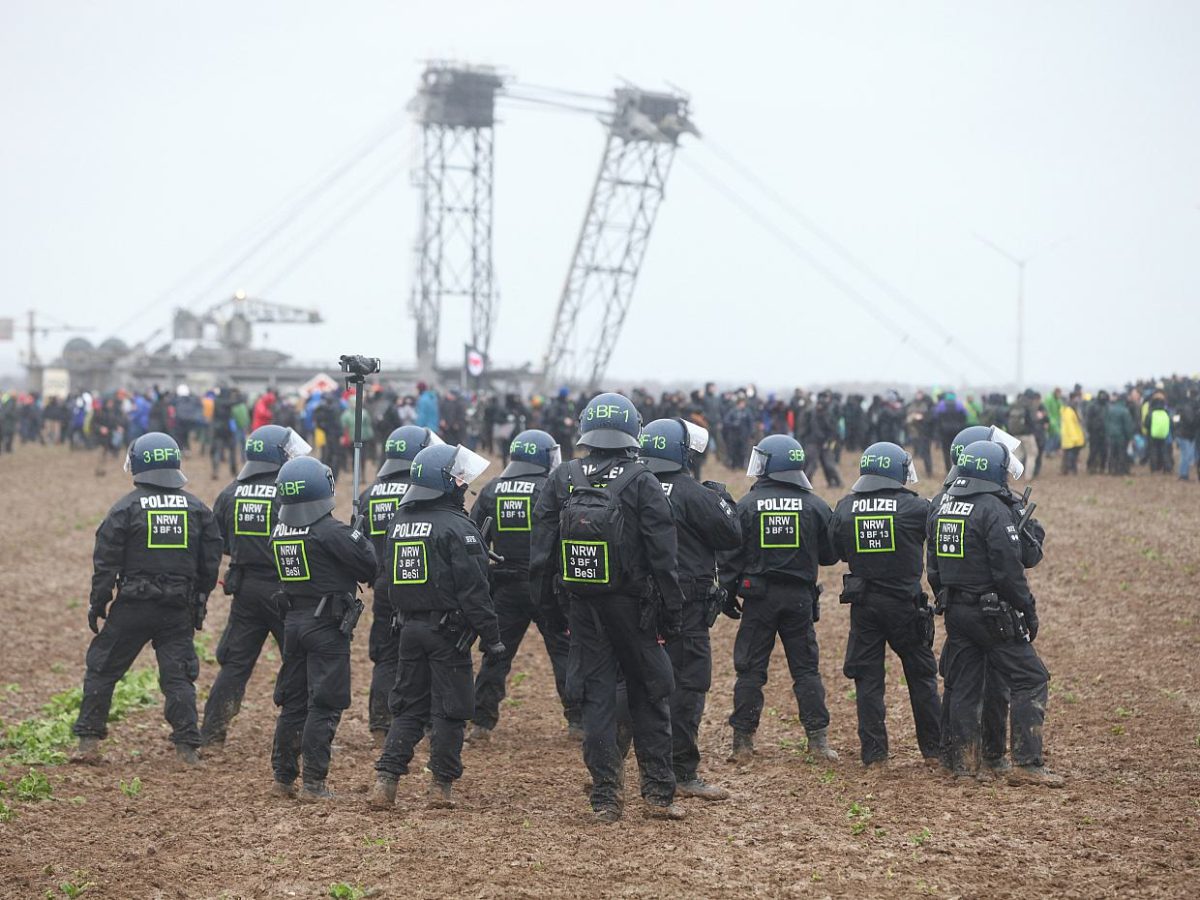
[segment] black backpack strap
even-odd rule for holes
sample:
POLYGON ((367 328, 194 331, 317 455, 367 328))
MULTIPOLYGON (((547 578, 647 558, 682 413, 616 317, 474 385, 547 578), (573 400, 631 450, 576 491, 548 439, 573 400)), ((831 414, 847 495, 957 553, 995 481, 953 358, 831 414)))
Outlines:
POLYGON ((631 460, 627 466, 618 477, 614 479, 609 483, 608 488, 611 492, 614 498, 644 470, 644 465, 637 460, 631 460))
POLYGON ((582 463, 579 459, 575 459, 568 462, 565 467, 569 487, 575 489, 585 487, 590 487, 586 480, 582 463))

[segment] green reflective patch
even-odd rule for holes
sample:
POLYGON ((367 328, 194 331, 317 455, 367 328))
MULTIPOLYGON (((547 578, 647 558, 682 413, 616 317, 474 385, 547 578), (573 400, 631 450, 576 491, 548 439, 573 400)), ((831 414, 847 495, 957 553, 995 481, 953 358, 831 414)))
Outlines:
POLYGON ((394 543, 393 560, 393 584, 404 586, 425 584, 428 580, 428 575, 426 547, 423 541, 394 543))
POLYGON ((188 515, 186 510, 147 510, 147 549, 188 549, 188 515))
POLYGON ((398 499, 394 497, 380 497, 370 499, 368 506, 368 516, 370 532, 372 536, 382 535, 386 533, 397 508, 398 499))
POLYGON ((936 549, 936 557, 963 558, 965 549, 964 544, 965 518, 938 517, 935 531, 936 549))
POLYGON ((786 512, 764 512, 760 514, 760 549, 794 549, 800 547, 800 514, 797 510, 786 512))
POLYGON ((860 515, 855 517, 855 529, 856 551, 861 554, 870 553, 895 552, 894 527, 894 516, 860 515))
POLYGON ((235 499, 234 532, 236 536, 255 536, 266 537, 270 536, 272 530, 271 513, 272 502, 268 499, 248 498, 235 499))
POLYGON ((609 584, 609 549, 606 541, 580 541, 562 540, 561 544, 562 548, 562 578, 563 582, 599 585, 609 584))
POLYGON ((531 532, 531 498, 527 496, 497 496, 496 501, 495 521, 498 532, 531 532))
POLYGON ((306 555, 305 544, 303 540, 276 540, 271 543, 277 567, 277 572, 281 582, 297 582, 310 580, 311 576, 306 555))

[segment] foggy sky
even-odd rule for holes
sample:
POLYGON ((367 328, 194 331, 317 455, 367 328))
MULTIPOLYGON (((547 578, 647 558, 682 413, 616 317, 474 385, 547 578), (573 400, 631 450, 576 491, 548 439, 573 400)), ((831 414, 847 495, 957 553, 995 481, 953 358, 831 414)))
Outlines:
MULTIPOLYGON (((767 3, 538 3, 53 2, 5 0, 0 6, 0 315, 18 315, 31 306, 105 337, 346 152, 411 98, 425 58, 497 64, 519 81, 607 94, 623 77, 648 88, 684 87, 704 138, 683 140, 622 338, 609 370, 615 384, 646 375, 779 385, 863 379, 934 383, 1009 380, 1014 368, 1016 269, 973 236, 983 235, 1029 262, 1027 381, 1113 383, 1141 375, 1200 370, 1196 341, 1200 310, 1200 4, 1190 2, 767 3), (717 154, 734 157, 954 336, 952 348, 762 194, 717 154), (798 254, 808 254, 912 336, 903 344, 798 254), (748 206, 793 244, 791 250, 747 214, 748 206)), ((492 354, 499 364, 539 360, 602 149, 603 128, 587 116, 509 107, 496 133, 495 259, 501 302, 492 354)), ((414 328, 408 310, 419 199, 406 173, 391 182, 267 299, 323 310, 327 325, 269 328, 271 342, 305 360, 335 360, 339 352, 364 352, 395 363, 412 361, 414 328)), ((195 278, 119 334, 130 343, 168 325, 173 305, 209 306, 239 287, 251 291, 322 229, 319 219, 202 300, 195 278)), ((362 186, 411 160, 416 130, 411 127, 384 146, 347 187, 362 186)), ((447 309, 442 361, 457 358, 467 318, 447 309)), ((0 344, 0 373, 17 369, 15 344, 0 344)), ((60 350, 64 337, 43 342, 43 359, 60 350)))

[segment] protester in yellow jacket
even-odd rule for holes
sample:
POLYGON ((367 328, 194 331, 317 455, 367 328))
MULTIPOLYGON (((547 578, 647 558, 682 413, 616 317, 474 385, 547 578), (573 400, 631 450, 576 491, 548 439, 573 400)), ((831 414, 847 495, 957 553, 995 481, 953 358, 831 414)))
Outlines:
POLYGON ((1081 450, 1087 443, 1078 410, 1083 399, 1078 392, 1073 392, 1067 402, 1060 409, 1060 424, 1061 444, 1063 452, 1062 473, 1066 475, 1078 473, 1078 459, 1081 450))

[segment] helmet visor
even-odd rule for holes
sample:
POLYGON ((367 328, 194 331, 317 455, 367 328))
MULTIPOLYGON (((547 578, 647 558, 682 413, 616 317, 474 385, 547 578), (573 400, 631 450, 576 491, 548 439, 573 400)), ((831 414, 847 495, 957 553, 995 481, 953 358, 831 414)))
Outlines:
POLYGON ((481 475, 489 466, 488 460, 459 444, 455 455, 446 472, 459 483, 469 484, 481 475))
POLYGON ((757 447, 752 449, 749 462, 746 473, 748 477, 756 478, 763 476, 766 472, 769 459, 769 455, 763 452, 757 447))
POLYGON ((709 442, 709 434, 708 430, 691 422, 685 420, 683 423, 686 431, 688 448, 693 452, 700 454, 704 454, 709 442))
POLYGON ((549 469, 553 469, 562 463, 562 453, 560 445, 556 445, 548 450, 548 465, 549 469))
POLYGON ((445 442, 436 432, 431 429, 427 429, 427 433, 428 435, 425 447, 443 445, 445 442))
POLYGON ((309 455, 313 448, 297 433, 292 429, 289 428, 287 437, 283 445, 283 451, 285 459, 289 460, 295 458, 309 455))
POLYGON ((131 474, 131 465, 133 445, 131 444, 126 453, 122 471, 126 474, 131 474))
POLYGON ((910 454, 906 461, 905 480, 905 484, 915 484, 919 482, 919 480, 913 459, 910 454))
POLYGON ((1022 462, 1016 456, 1016 452, 1021 446, 1020 439, 1010 434, 998 426, 993 426, 989 440, 1004 446, 1009 450, 1007 472, 1015 480, 1019 480, 1022 476, 1024 469, 1022 462))

